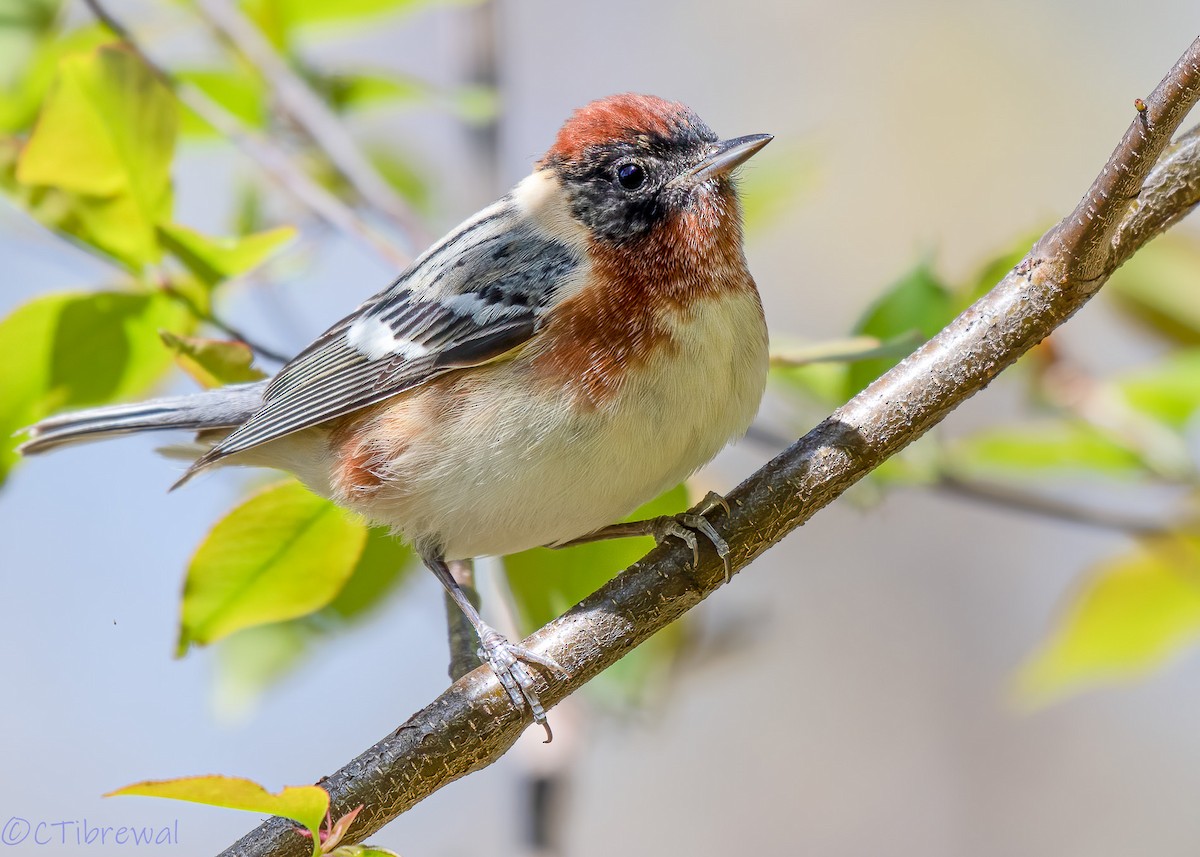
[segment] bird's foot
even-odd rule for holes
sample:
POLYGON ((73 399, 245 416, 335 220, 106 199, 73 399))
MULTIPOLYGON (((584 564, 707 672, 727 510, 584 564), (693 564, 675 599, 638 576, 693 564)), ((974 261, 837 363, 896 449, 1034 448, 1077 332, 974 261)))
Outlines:
POLYGON ((699 566, 700 556, 698 534, 704 536, 711 544, 723 563, 726 583, 730 582, 732 574, 729 545, 719 534, 706 515, 718 508, 722 508, 727 516, 730 512, 729 505, 723 497, 715 492, 709 492, 695 507, 681 514, 653 519, 647 523, 651 525, 649 534, 653 536, 659 544, 671 537, 680 539, 692 549, 695 566, 699 566))
POLYGON ((516 707, 528 706, 535 722, 543 727, 546 734, 545 743, 550 743, 553 737, 545 711, 534 688, 534 680, 525 664, 535 664, 563 677, 569 677, 570 673, 554 660, 512 643, 494 629, 488 628, 480 636, 481 645, 477 653, 480 660, 491 668, 516 707))

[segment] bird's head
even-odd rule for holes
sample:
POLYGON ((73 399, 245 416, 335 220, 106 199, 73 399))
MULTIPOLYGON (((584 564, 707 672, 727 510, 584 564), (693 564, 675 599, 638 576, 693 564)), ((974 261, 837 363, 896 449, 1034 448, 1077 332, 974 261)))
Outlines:
POLYGON ((716 230, 724 227, 739 229, 735 192, 730 173, 769 142, 772 135, 760 134, 722 140, 687 106, 648 95, 622 94, 595 101, 577 110, 561 128, 554 144, 537 166, 554 173, 566 198, 571 217, 585 227, 594 240, 616 246, 645 236, 681 215, 694 215, 690 220, 716 230))

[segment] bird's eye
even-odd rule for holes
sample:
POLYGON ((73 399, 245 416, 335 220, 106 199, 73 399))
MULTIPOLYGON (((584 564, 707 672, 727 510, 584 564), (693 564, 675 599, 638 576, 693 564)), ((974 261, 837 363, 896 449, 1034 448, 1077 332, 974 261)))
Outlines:
POLYGON ((622 187, 628 190, 635 190, 643 184, 645 179, 645 172, 642 167, 635 163, 625 163, 618 168, 617 173, 617 177, 618 181, 622 187))

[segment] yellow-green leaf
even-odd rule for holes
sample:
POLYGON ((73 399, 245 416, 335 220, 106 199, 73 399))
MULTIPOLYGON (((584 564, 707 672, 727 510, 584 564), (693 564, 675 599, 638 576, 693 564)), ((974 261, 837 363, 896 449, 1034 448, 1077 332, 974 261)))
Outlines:
POLYGON ((953 469, 960 472, 1006 475, 1076 471, 1110 475, 1135 474, 1145 468, 1137 455, 1085 424, 1064 422, 1044 425, 1026 425, 986 430, 955 442, 948 451, 948 459, 953 469))
MULTIPOLYGON (((949 291, 928 265, 923 263, 889 287, 881 297, 876 300, 856 326, 854 334, 871 336, 883 341, 902 340, 916 333, 922 341, 934 335, 952 319, 954 314, 953 298, 949 291)), ((850 365, 847 374, 846 398, 854 395, 897 363, 906 355, 900 354, 858 361, 850 365)))
POLYGON ((431 0, 340 0, 334 3, 327 0, 243 0, 243 9, 278 47, 286 47, 292 38, 294 29, 313 25, 332 24, 344 25, 368 23, 378 17, 411 10, 427 4, 431 0))
POLYGON ((1017 690, 1026 701, 1037 703, 1089 686, 1140 677, 1154 670, 1200 638, 1200 538, 1180 535, 1146 540, 1130 552, 1097 566, 1048 640, 1022 668, 1017 679, 1017 690))
POLYGON ((1117 386, 1130 406, 1177 429, 1184 426, 1200 406, 1200 349, 1187 349, 1172 354, 1154 366, 1131 373, 1119 380, 1117 386))
POLYGON ((47 294, 23 305, 0 322, 0 481, 16 458, 14 432, 58 410, 133 398, 144 394, 170 367, 170 355, 157 340, 158 329, 188 330, 192 323, 184 309, 161 294, 138 294, 115 292, 47 294))
POLYGON ((104 796, 144 796, 186 801, 293 819, 313 833, 314 854, 318 853, 319 832, 329 807, 329 794, 319 786, 286 786, 278 793, 272 793, 253 781, 241 778, 214 775, 141 782, 115 790, 104 796))
MULTIPOLYGON (((200 69, 174 71, 174 77, 179 81, 192 84, 234 116, 250 127, 261 128, 265 125, 268 111, 266 101, 267 90, 251 69, 239 65, 236 69, 200 69)), ((191 110, 186 108, 181 111, 181 130, 185 135, 198 136, 217 136, 217 132, 191 110)))
POLYGON ((207 236, 193 229, 175 223, 160 224, 159 229, 164 246, 193 273, 210 287, 225 279, 246 273, 261 264, 292 240, 298 234, 295 228, 288 226, 268 230, 245 236, 220 238, 207 236))
POLYGON ((218 522, 191 559, 185 584, 178 651, 181 655, 191 643, 208 644, 243 628, 303 616, 328 604, 339 592, 359 561, 368 534, 365 526, 328 501, 289 481, 261 490, 218 522))
POLYGON ((0 130, 26 133, 35 121, 39 109, 53 80, 58 61, 64 55, 95 47, 100 44, 113 41, 112 34, 99 25, 84 25, 63 33, 59 26, 63 2, 59 0, 9 0, 1 6, 6 14, 0 14, 0 130))
POLYGON ((169 218, 172 200, 169 173, 176 135, 177 109, 174 97, 137 56, 120 46, 106 45, 89 52, 67 56, 59 62, 57 74, 30 139, 21 154, 16 175, 21 184, 56 188, 80 196, 89 237, 102 249, 136 267, 158 260, 159 252, 154 225, 169 218))
POLYGON ((380 608, 417 565, 416 556, 410 548, 383 527, 373 527, 368 530, 366 542, 351 576, 331 603, 313 615, 243 630, 222 641, 219 647, 215 694, 219 710, 230 717, 240 719, 255 707, 266 690, 305 663, 306 656, 323 637, 343 630, 380 608))
POLYGON ((242 342, 179 336, 163 330, 161 337, 164 343, 173 353, 177 363, 203 387, 208 388, 260 380, 267 376, 252 366, 254 355, 251 348, 242 342))
POLYGON ((1200 301, 1196 301, 1196 286, 1200 279, 1200 243, 1176 233, 1157 240, 1133 257, 1115 272, 1105 288, 1105 294, 1117 297, 1123 306, 1167 338, 1193 345, 1200 343, 1200 301))

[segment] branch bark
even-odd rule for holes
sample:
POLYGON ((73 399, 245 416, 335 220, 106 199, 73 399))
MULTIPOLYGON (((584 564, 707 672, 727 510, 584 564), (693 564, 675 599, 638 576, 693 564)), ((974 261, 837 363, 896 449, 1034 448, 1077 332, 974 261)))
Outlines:
MULTIPOLYGON (((1200 202, 1200 171, 1195 160, 1174 158, 1175 149, 1159 162, 1175 130, 1200 97, 1200 37, 1137 111, 1133 123, 1090 189, 1071 215, 1041 238, 1021 264, 941 332, 727 495, 733 512, 717 526, 731 548, 733 569, 740 569, 822 509, 870 471, 924 433, 1072 315, 1101 287, 1108 275, 1158 232, 1200 202), (1174 176, 1169 186, 1184 189, 1161 194, 1145 182, 1156 164, 1174 176)), ((469 673, 395 731, 320 783, 331 792, 335 817, 361 804, 365 805, 346 841, 359 841, 437 789, 500 758, 530 722, 527 711, 514 709, 491 672, 482 668, 469 673)), ((698 568, 692 568, 690 549, 677 545, 657 548, 578 605, 528 638, 523 645, 556 660, 571 672, 570 680, 540 678, 538 692, 544 704, 553 705, 724 584, 722 562, 707 552, 698 568)), ((295 833, 295 823, 278 818, 269 820, 224 852, 225 857, 307 855, 312 845, 295 833)))

